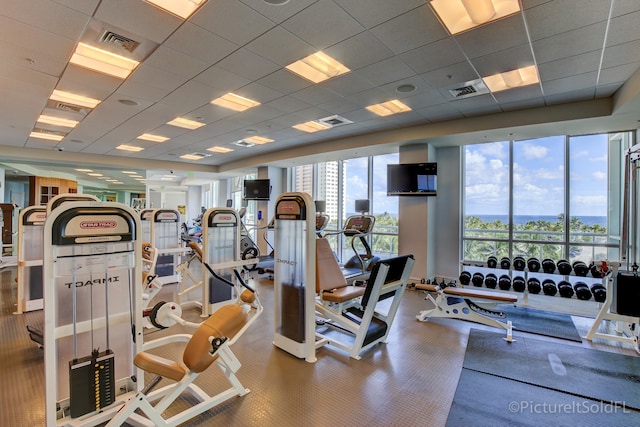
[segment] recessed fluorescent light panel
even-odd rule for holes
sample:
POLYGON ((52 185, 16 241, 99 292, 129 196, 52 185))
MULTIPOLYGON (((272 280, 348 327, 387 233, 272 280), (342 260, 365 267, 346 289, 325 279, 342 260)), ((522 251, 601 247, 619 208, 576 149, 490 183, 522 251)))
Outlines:
POLYGON ((510 15, 520 11, 520 5, 518 0, 433 0, 429 3, 435 12, 449 32, 453 35, 510 15))
POLYGON ((157 135, 145 133, 141 135, 136 138, 139 139, 148 141, 161 143, 166 141, 170 139, 170 138, 158 135, 157 135))
POLYGON ((319 122, 312 121, 311 121, 303 123, 292 126, 293 128, 309 133, 313 133, 318 131, 325 130, 330 128, 330 126, 318 123, 319 122))
POLYGON ((64 139, 64 135, 63 135, 35 130, 30 133, 30 137, 48 140, 53 141, 60 141, 64 139))
POLYGON ((200 160, 205 157, 201 155, 191 154, 183 154, 185 155, 181 155, 180 158, 188 160, 200 160))
POLYGON ((135 152, 139 152, 144 150, 144 148, 135 146, 125 145, 124 144, 117 146, 116 149, 126 151, 135 152))
POLYGON ((145 0, 146 2, 177 16, 183 19, 187 19, 200 7, 208 0, 145 0))
POLYGON ((70 60, 70 63, 74 64, 102 73, 124 79, 138 66, 139 62, 80 42, 70 60))
POLYGON ((392 100, 383 103, 371 105, 366 107, 366 109, 380 116, 387 116, 404 112, 411 111, 411 108, 406 105, 398 100, 392 100))
POLYGON ((101 101, 97 99, 92 98, 79 95, 69 92, 58 90, 54 90, 50 98, 52 100, 64 103, 71 104, 92 109, 96 107, 101 101))
POLYGON ((75 169, 76 171, 83 172, 93 172, 93 170, 89 169, 75 169))
POLYGON ((137 175, 137 172, 133 171, 120 171, 124 174, 133 175, 137 175))
POLYGON ((314 83, 318 83, 348 72, 350 71, 350 69, 323 52, 319 51, 303 59, 286 66, 288 70, 314 83))
POLYGON ((96 173, 87 173, 88 176, 97 177, 102 177, 103 175, 104 174, 96 173))
POLYGON ((272 142, 275 140, 267 138, 258 136, 251 136, 253 137, 244 138, 245 141, 252 142, 252 143, 260 145, 272 142))
POLYGON ((223 147, 215 146, 213 147, 207 149, 207 150, 212 152, 221 153, 226 153, 234 151, 233 149, 223 147))
POLYGON ((530 66, 482 78, 485 84, 491 92, 496 92, 539 83, 539 79, 537 69, 535 65, 530 66))
POLYGON ((169 122, 166 123, 173 126, 194 130, 197 129, 203 126, 205 126, 205 123, 203 123, 196 121, 180 117, 179 117, 169 122))
POLYGON ((79 122, 75 120, 60 118, 52 116, 44 115, 40 115, 37 121, 41 123, 51 124, 52 125, 72 128, 76 126, 79 122))
POLYGON ((228 93, 220 98, 215 99, 210 103, 216 105, 236 111, 244 111, 250 108, 260 105, 260 103, 256 101, 246 98, 232 93, 228 93))

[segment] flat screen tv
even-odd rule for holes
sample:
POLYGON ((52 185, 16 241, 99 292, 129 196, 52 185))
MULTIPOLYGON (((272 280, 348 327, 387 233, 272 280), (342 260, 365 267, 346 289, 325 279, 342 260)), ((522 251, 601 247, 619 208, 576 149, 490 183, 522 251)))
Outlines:
POLYGON ((248 200, 269 200, 270 196, 271 188, 269 179, 257 179, 255 180, 244 180, 243 185, 243 199, 248 200))
POLYGON ((437 189, 437 163, 413 163, 411 164, 387 164, 387 196, 397 196, 435 196, 437 189))

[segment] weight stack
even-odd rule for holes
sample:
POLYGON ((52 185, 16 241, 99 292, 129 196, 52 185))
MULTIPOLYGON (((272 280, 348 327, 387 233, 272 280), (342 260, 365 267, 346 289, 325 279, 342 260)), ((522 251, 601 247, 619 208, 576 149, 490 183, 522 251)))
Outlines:
POLYGON ((70 414, 71 418, 76 418, 91 412, 100 410, 108 406, 114 402, 115 398, 115 378, 114 353, 108 349, 103 352, 93 351, 91 356, 87 356, 79 359, 73 360, 69 362, 70 401, 70 414))

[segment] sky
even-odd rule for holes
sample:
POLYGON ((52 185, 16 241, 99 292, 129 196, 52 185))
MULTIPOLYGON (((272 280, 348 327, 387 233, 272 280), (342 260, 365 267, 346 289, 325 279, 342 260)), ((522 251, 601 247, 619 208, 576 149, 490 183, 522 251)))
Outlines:
MULTIPOLYGON (((514 215, 547 215, 556 216, 564 211, 565 184, 565 162, 564 135, 531 140, 517 141, 513 143, 513 205, 514 215)), ((508 200, 509 182, 509 142, 496 142, 492 143, 470 145, 465 147, 466 184, 465 193, 465 215, 507 215, 509 210, 508 200)), ((607 216, 607 178, 608 174, 607 155, 607 145, 608 134, 571 137, 569 142, 570 216, 607 216)))
MULTIPOLYGON (((394 153, 374 157, 373 174, 373 186, 372 213, 377 215, 386 212, 396 216, 398 212, 398 196, 387 196, 387 182, 386 178, 387 164, 398 164, 399 153, 394 153)), ((367 158, 358 158, 356 159, 350 159, 345 162, 346 166, 346 185, 345 192, 347 212, 354 212, 355 200, 367 198, 367 158)))

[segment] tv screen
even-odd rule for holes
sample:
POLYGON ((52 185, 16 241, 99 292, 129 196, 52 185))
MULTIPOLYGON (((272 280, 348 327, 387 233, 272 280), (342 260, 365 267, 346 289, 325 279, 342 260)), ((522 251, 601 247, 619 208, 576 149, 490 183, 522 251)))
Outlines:
POLYGON ((400 195, 410 195, 435 196, 437 189, 437 163, 416 163, 412 164, 387 164, 387 196, 400 195))
POLYGON ((269 200, 271 188, 269 179, 259 179, 255 180, 244 180, 243 185, 243 198, 246 200, 269 200))

